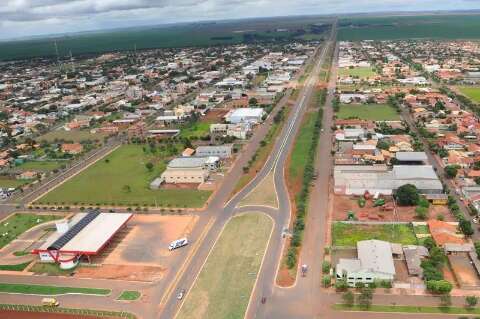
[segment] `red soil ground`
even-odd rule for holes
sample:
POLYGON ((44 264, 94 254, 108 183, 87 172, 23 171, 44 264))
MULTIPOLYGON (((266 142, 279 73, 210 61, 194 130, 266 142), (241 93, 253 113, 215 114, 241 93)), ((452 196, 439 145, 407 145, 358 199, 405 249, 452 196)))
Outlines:
MULTIPOLYGON (((96 319, 100 318, 100 317, 80 315, 72 315, 52 313, 38 312, 18 312, 14 311, 0 310, 0 318, 5 319, 96 319)), ((118 317, 101 317, 103 319, 118 319, 118 317)))

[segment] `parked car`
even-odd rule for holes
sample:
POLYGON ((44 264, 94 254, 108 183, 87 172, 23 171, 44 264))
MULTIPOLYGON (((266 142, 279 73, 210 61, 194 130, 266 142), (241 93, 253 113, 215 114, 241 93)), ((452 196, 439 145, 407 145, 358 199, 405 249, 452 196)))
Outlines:
POLYGON ((183 238, 176 240, 170 243, 170 244, 168 249, 171 251, 178 248, 188 245, 188 239, 186 238, 183 238))

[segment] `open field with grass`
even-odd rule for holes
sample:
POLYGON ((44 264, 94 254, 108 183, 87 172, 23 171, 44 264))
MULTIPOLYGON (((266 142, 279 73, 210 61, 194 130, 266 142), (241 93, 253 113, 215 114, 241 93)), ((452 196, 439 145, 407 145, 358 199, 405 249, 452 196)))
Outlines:
POLYGON ((304 170, 308 160, 307 156, 309 148, 310 148, 314 132, 315 122, 315 118, 314 113, 310 113, 310 116, 306 116, 303 121, 295 141, 295 143, 291 152, 290 163, 288 169, 289 173, 289 177, 293 180, 295 180, 303 178, 304 170))
POLYGON ((24 171, 28 171, 30 170, 44 172, 52 171, 52 170, 60 168, 62 165, 66 165, 69 161, 29 161, 21 164, 15 167, 15 169, 24 171))
POLYGON ((204 137, 208 135, 210 131, 210 123, 204 122, 196 122, 186 127, 181 129, 180 137, 183 138, 199 138, 204 137))
POLYGON ((132 206, 136 205, 151 206, 156 205, 164 207, 201 207, 209 197, 211 191, 201 191, 190 189, 167 189, 151 190, 149 186, 150 182, 157 177, 166 169, 167 159, 171 157, 172 153, 178 153, 183 145, 174 145, 169 148, 162 145, 158 146, 153 154, 148 146, 131 144, 122 146, 113 152, 38 200, 38 204, 47 204, 94 205, 111 205, 132 206), (150 162, 155 165, 152 170, 148 170, 145 165, 150 162))
POLYGON ((0 178, 0 188, 16 188, 28 183, 30 181, 26 180, 19 180, 11 178, 7 178, 4 177, 0 178))
POLYGON ((457 88, 461 93, 462 94, 469 98, 471 101, 477 104, 479 104, 480 102, 480 86, 461 86, 457 88))
POLYGON ((141 293, 137 291, 123 291, 119 297, 118 296, 117 300, 132 301, 136 300, 141 297, 141 293))
POLYGON ((64 270, 59 267, 58 264, 54 263, 45 263, 37 262, 28 270, 38 275, 59 276, 68 276, 75 272, 75 269, 79 269, 77 268, 83 266, 77 266, 76 268, 68 270, 64 270))
POLYGON ((75 130, 67 131, 60 129, 49 132, 44 135, 38 137, 37 140, 42 141, 52 142, 64 140, 64 141, 79 142, 89 140, 102 142, 104 137, 109 136, 104 133, 99 133, 91 134, 89 130, 75 130))
POLYGON ((342 246, 355 247, 358 241, 374 239, 403 244, 417 244, 417 240, 410 224, 387 224, 373 225, 353 224, 338 222, 332 224, 332 246, 342 246))
POLYGON ((405 39, 409 38, 414 39, 432 38, 439 39, 480 39, 480 17, 477 12, 476 14, 454 15, 433 15, 399 16, 367 17, 344 18, 339 20, 338 39, 342 41, 345 40, 355 41, 362 40, 374 40, 405 39))
POLYGON ((0 271, 22 271, 32 262, 25 262, 27 263, 23 263, 14 265, 0 265, 0 271))
POLYGON ((367 309, 358 305, 350 306, 345 305, 341 304, 337 304, 332 307, 337 310, 348 311, 358 311, 373 312, 396 313, 410 313, 423 314, 421 313, 430 314, 466 314, 464 315, 473 314, 480 314, 480 308, 475 308, 469 309, 461 307, 445 307, 423 306, 413 306, 391 305, 372 305, 367 309))
POLYGON ((260 213, 248 213, 233 218, 227 223, 192 288, 178 314, 177 319, 207 318, 211 319, 238 318, 243 318, 246 310, 253 287, 257 277, 273 225, 269 217, 260 213))
POLYGON ((382 121, 393 121, 401 119, 399 115, 395 109, 388 105, 384 104, 341 104, 339 112, 336 113, 337 118, 343 119, 352 118, 357 118, 365 120, 382 121))
POLYGON ((59 215, 39 215, 31 213, 16 213, 0 223, 0 234, 7 234, 0 237, 0 248, 5 246, 20 235, 26 231, 34 226, 45 222, 63 218, 63 216, 59 215))
POLYGON ((367 78, 372 77, 376 75, 375 71, 370 67, 356 67, 354 68, 339 68, 339 75, 342 76, 348 76, 362 78, 367 78))
POLYGON ((27 294, 50 295, 75 294, 80 294, 101 295, 105 296, 111 293, 111 289, 89 288, 85 288, 54 286, 35 285, 29 284, 20 284, 0 283, 0 292, 9 293, 27 294))

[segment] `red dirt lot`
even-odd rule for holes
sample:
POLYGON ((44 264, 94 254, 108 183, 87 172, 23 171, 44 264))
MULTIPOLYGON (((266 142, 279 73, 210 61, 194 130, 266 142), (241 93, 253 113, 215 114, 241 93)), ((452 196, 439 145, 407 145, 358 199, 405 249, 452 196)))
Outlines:
MULTIPOLYGON (((340 221, 346 220, 348 211, 354 211, 356 218, 360 221, 398 221, 402 222, 421 221, 415 217, 415 207, 411 206, 403 207, 397 206, 397 218, 396 220, 393 211, 383 211, 378 207, 373 207, 373 200, 368 200, 363 208, 359 207, 357 201, 359 197, 357 196, 350 196, 334 195, 334 203, 333 220, 340 221)), ((434 205, 430 205, 429 212, 429 219, 436 219, 439 214, 443 216, 445 221, 456 221, 449 211, 447 206, 434 205)), ((386 201, 386 205, 390 205, 393 206, 393 202, 391 198, 387 197, 383 197, 386 201)))
POLYGON ((160 280, 164 276, 165 268, 152 266, 120 265, 102 265, 97 267, 81 267, 77 269, 74 276, 78 278, 106 279, 123 280, 148 282, 160 280))
MULTIPOLYGON (((14 311, 0 310, 0 318, 5 319, 96 319, 100 318, 100 317, 80 315, 71 315, 54 313, 38 312, 20 312, 14 311)), ((101 317, 103 319, 118 319, 118 317, 101 317)))
POLYGON ((229 110, 227 109, 210 109, 203 118, 202 121, 209 122, 222 121, 224 116, 228 113, 229 110))

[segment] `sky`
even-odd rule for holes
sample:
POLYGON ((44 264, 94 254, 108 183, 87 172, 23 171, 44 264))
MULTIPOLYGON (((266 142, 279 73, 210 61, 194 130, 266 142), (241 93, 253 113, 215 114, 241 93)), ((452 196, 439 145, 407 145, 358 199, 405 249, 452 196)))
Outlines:
POLYGON ((465 10, 480 9, 480 0, 0 0, 0 39, 8 39, 33 36, 134 26, 155 25, 170 23, 255 17, 299 15, 306 14, 339 14, 361 12, 449 10, 465 10))

